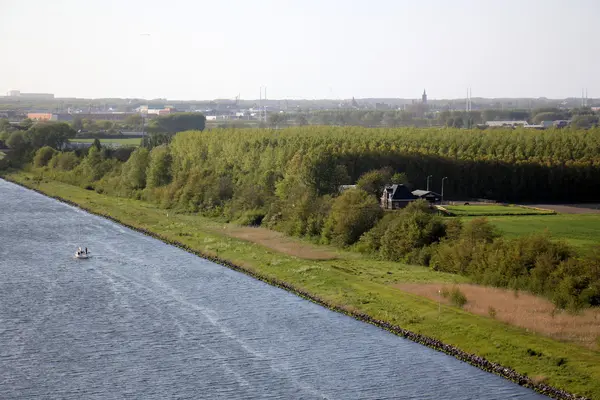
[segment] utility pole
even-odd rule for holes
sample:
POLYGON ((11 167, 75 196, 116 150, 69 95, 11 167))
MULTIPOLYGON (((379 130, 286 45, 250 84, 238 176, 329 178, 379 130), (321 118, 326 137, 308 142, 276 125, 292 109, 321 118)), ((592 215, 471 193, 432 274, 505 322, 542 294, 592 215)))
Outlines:
POLYGON ((431 177, 432 179, 432 175, 428 175, 430 176, 427 176, 427 185, 426 183, 427 189, 425 190, 429 191, 429 182, 431 177))
POLYGON ((441 201, 442 205, 444 201, 444 184, 445 180, 449 179, 446 177, 445 176, 442 180, 441 191, 441 201))

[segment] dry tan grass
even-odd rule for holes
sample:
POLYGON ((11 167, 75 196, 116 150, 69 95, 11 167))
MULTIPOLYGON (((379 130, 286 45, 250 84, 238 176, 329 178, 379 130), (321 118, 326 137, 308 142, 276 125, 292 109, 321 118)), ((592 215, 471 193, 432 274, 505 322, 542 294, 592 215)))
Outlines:
POLYGON ((243 227, 231 225, 225 225, 222 232, 230 236, 256 243, 276 251, 299 258, 313 260, 330 260, 337 258, 336 253, 321 249, 308 243, 305 243, 297 239, 287 237, 282 233, 259 227, 243 227))
MULTIPOLYGON (((587 309, 576 316, 563 311, 557 311, 550 301, 533 295, 521 292, 517 294, 510 290, 466 284, 458 284, 459 289, 465 294, 468 302, 462 309, 472 313, 485 316, 490 316, 490 309, 495 310, 495 319, 539 333, 557 339, 581 344, 590 348, 598 348, 596 340, 600 335, 600 309, 587 309)), ((449 300, 441 296, 439 292, 442 288, 452 289, 451 285, 437 284, 398 284, 394 286, 401 290, 426 297, 444 304, 450 304, 449 300)))

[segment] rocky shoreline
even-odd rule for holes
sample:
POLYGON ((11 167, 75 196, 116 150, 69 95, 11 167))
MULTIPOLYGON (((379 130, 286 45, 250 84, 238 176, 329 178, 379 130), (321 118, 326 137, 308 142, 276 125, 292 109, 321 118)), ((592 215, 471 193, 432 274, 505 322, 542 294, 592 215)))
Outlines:
POLYGON ((205 259, 251 276, 273 286, 276 286, 329 309, 352 317, 379 327, 397 335, 447 354, 483 370, 497 375, 549 397, 562 400, 591 400, 585 397, 575 395, 563 390, 541 383, 534 382, 532 379, 513 370, 470 353, 465 352, 454 346, 446 344, 436 339, 410 331, 384 321, 376 319, 368 315, 333 304, 312 294, 297 288, 276 278, 269 277, 235 264, 227 260, 191 248, 181 242, 169 239, 157 233, 125 223, 109 215, 96 212, 69 200, 56 196, 49 195, 40 190, 15 181, 6 177, 1 178, 43 195, 98 216, 105 218, 140 233, 157 239, 163 242, 174 246, 205 259))

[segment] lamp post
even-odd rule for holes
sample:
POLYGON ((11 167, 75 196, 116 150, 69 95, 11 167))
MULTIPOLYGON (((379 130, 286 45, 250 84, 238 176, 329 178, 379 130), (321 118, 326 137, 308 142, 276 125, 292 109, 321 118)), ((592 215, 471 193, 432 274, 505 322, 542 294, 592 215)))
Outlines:
POLYGON ((449 179, 447 177, 443 177, 442 181, 441 190, 441 202, 443 205, 444 197, 444 184, 445 180, 449 179))
POLYGON ((425 190, 429 191, 429 182, 431 177, 432 179, 432 175, 428 175, 430 176, 427 176, 427 185, 426 183, 427 189, 425 190))

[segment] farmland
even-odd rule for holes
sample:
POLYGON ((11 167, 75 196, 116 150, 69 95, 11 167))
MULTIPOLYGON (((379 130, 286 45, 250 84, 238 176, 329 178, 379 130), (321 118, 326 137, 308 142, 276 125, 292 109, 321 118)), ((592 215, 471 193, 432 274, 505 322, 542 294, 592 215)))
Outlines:
MULTIPOLYGON (((542 232, 548 232, 553 239, 563 240, 580 250, 585 251, 589 250, 600 242, 600 214, 556 214, 558 215, 494 216, 487 217, 488 221, 494 224, 501 232, 505 237, 514 238, 542 232)), ((465 217, 465 219, 472 219, 472 217, 465 217)))
POLYGON ((483 216, 506 215, 519 215, 554 214, 555 212, 551 210, 547 210, 523 207, 511 205, 464 205, 460 206, 454 205, 449 206, 444 206, 445 209, 457 216, 483 216))

